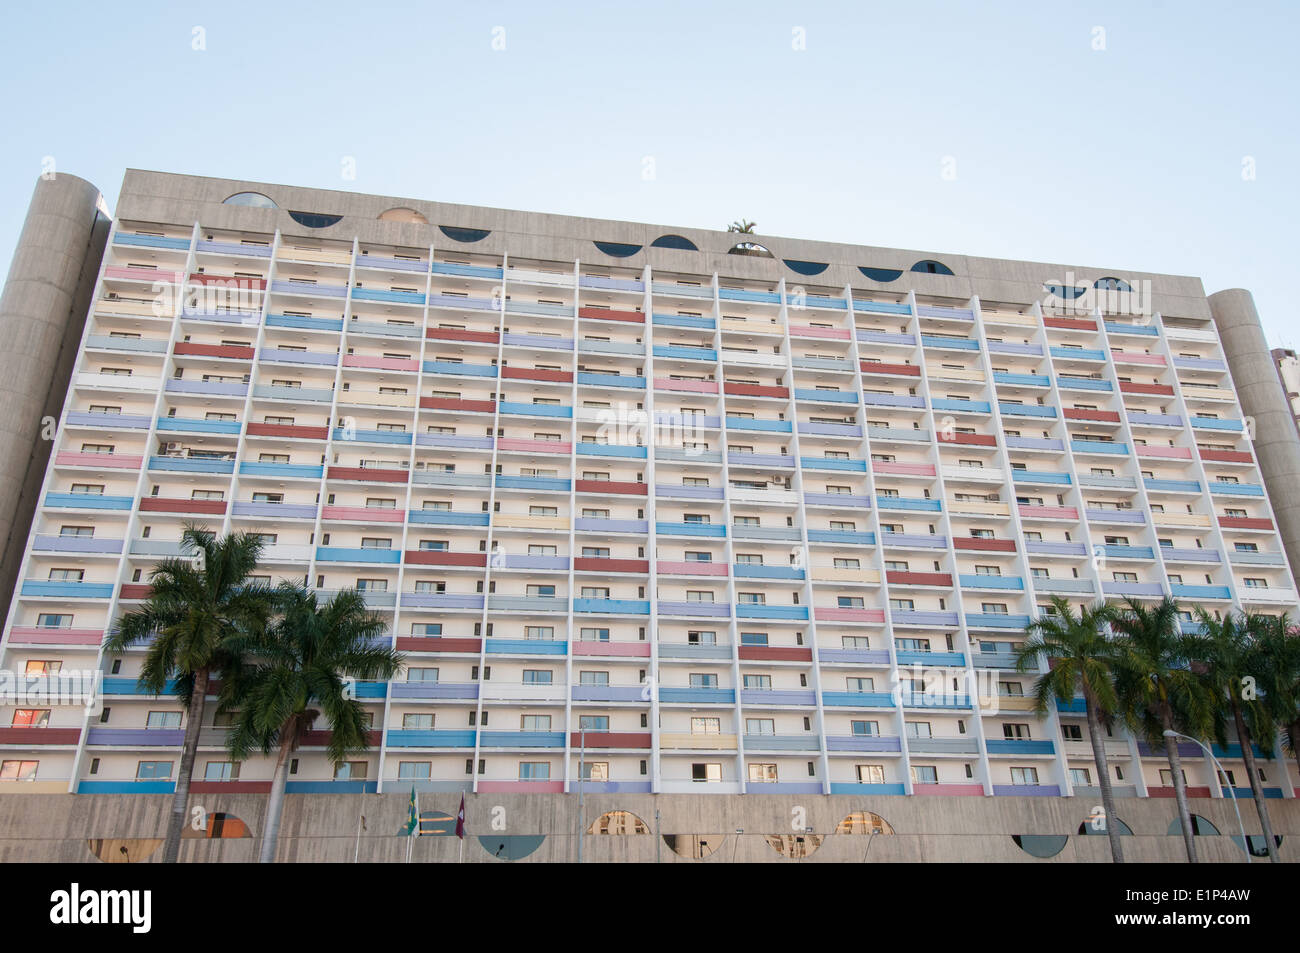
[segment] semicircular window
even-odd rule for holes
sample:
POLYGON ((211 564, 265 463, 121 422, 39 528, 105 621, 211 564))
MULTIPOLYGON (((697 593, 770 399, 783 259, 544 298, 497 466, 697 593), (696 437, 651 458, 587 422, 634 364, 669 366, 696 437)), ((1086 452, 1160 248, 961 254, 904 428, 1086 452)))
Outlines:
POLYGON ((651 243, 651 247, 667 248, 694 251, 699 251, 698 247, 690 240, 682 236, 673 234, 669 234, 658 237, 651 243))
POLYGON ((491 234, 491 230, 440 225, 439 228, 445 236, 455 241, 463 243, 473 243, 483 240, 491 234))
MULTIPOLYGON (((1251 857, 1268 857, 1267 843, 1263 835, 1253 835, 1247 835, 1247 848, 1251 857)), ((1240 834, 1230 836, 1233 843, 1240 849, 1242 845, 1242 839, 1240 834)), ((1275 846, 1280 848, 1283 841, 1283 835, 1274 834, 1275 846)))
POLYGON ((783 261, 790 269, 802 275, 811 276, 818 275, 827 269, 828 264, 813 262, 787 259, 783 261))
POLYGON ((934 260, 922 260, 915 263, 910 270, 914 272, 944 275, 952 276, 954 273, 950 268, 941 262, 934 260))
POLYGON ((835 834, 881 834, 892 835, 896 832, 889 823, 881 817, 873 812, 865 811, 857 811, 846 815, 839 823, 836 829, 835 834))
POLYGON ((512 861, 525 858, 537 850, 546 838, 545 834, 533 834, 529 835, 478 836, 479 844, 487 853, 495 858, 506 861, 512 861))
MULTIPOLYGON (((1190 817, 1194 836, 1215 836, 1221 833, 1212 822, 1202 816, 1191 813, 1190 817)), ((1173 817, 1166 834, 1181 836, 1183 831, 1179 817, 1173 817)), ((1236 839, 1240 843, 1240 835, 1236 839)))
POLYGON ((256 192, 240 192, 232 195, 223 200, 223 204, 252 207, 276 209, 278 205, 271 199, 263 194, 256 192))
POLYGON ((687 859, 702 859, 711 855, 720 848, 727 835, 719 834, 708 835, 698 834, 665 834, 661 836, 665 844, 676 854, 687 859))
POLYGON ((1066 286, 1057 284, 1047 283, 1043 287, 1049 294, 1063 300, 1074 300, 1084 295, 1087 291, 1087 287, 1071 286, 1066 286))
MULTIPOLYGON (((1106 836, 1108 832, 1104 821, 1099 818, 1095 820, 1090 817, 1082 822, 1076 832, 1080 835, 1095 835, 1106 836)), ((1132 831, 1122 820, 1117 817, 1112 819, 1121 836, 1132 836, 1132 831)))
POLYGON ((650 830, 647 824, 638 816, 633 813, 625 811, 611 811, 603 814, 594 821, 587 830, 589 834, 649 834, 650 830))
POLYGON ((732 247, 728 252, 728 254, 773 258, 772 253, 765 247, 757 243, 751 242, 741 242, 732 247))
POLYGON ((774 834, 765 836, 766 843, 778 854, 788 859, 798 860, 811 855, 820 847, 823 841, 823 836, 816 834, 774 834))
POLYGON ((230 838, 243 838, 252 836, 246 824, 233 813, 213 812, 207 815, 207 822, 205 828, 196 831, 189 825, 183 830, 182 837, 191 838, 211 838, 215 839, 230 838))
POLYGON ((343 215, 336 215, 295 211, 290 210, 289 214, 294 221, 306 227, 316 229, 329 227, 338 223, 343 215))
POLYGON ((1068 835, 1046 834, 1012 835, 1013 841, 1019 848, 1032 856, 1040 858, 1050 858, 1061 852, 1068 842, 1068 835))
POLYGON ((643 246, 623 243, 619 243, 596 241, 593 240, 593 243, 599 251, 612 257, 621 258, 629 257, 635 254, 641 250, 643 246))
POLYGON ((859 271, 871 280, 879 282, 891 282, 898 279, 903 273, 901 269, 897 269, 875 268, 863 266, 859 266, 859 271))
POLYGON ((378 220, 428 225, 428 220, 424 215, 413 209, 402 207, 397 207, 385 211, 378 216, 378 220))
POLYGON ((447 836, 454 835, 456 830, 456 818, 446 813, 435 811, 422 811, 419 815, 419 836, 447 836))
POLYGON ((1094 288, 1102 290, 1109 290, 1126 292, 1130 292, 1134 289, 1127 282, 1122 279, 1111 277, 1103 277, 1098 279, 1094 283, 1094 288))

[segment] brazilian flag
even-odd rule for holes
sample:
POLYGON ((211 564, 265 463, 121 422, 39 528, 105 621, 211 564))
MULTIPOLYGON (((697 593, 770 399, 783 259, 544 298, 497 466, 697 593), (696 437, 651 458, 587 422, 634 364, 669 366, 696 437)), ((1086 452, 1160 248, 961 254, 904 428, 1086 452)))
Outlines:
POLYGON ((409 805, 409 819, 399 836, 418 836, 419 821, 415 788, 413 785, 411 793, 409 805))

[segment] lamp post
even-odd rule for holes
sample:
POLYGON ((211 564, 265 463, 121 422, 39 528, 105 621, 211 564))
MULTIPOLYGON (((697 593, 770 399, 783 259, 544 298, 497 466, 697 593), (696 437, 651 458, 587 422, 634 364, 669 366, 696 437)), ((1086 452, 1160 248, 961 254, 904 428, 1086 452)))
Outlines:
MULTIPOLYGON (((1166 728, 1162 733, 1169 743, 1176 743, 1175 739, 1181 738, 1194 743, 1202 749, 1214 764, 1216 769, 1225 780, 1229 780, 1226 771, 1212 753, 1211 749, 1199 740, 1166 728)), ((1250 849, 1239 809, 1235 791, 1230 781, 1228 786, 1242 838, 1242 845, 1247 863, 1252 863, 1250 849)))

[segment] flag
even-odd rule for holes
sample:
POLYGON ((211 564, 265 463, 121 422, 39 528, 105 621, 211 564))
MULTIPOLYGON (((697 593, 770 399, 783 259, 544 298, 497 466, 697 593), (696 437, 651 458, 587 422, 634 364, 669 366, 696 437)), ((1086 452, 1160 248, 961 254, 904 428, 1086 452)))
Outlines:
POLYGON ((462 794, 457 820, 455 832, 456 836, 463 841, 465 834, 465 804, 464 795, 462 794))
POLYGON ((416 793, 413 785, 411 793, 409 805, 409 819, 400 836, 411 836, 417 833, 419 824, 417 808, 416 793))

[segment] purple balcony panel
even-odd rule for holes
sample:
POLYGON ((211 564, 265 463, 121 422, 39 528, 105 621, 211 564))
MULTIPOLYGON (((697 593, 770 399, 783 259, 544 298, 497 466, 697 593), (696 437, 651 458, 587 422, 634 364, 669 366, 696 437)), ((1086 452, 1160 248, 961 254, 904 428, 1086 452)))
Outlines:
POLYGON ((891 622, 896 625, 954 626, 958 624, 958 616, 957 612, 891 610, 890 614, 891 622))
POLYGON ((935 535, 886 533, 881 535, 880 540, 886 547, 890 545, 929 548, 946 548, 947 544, 946 537, 935 535))
POLYGON ((167 381, 165 389, 169 392, 245 396, 250 385, 240 382, 206 381, 190 381, 171 379, 167 381))
POLYGON ((75 412, 69 412, 67 416, 68 425, 99 427, 116 427, 136 429, 148 429, 152 422, 151 417, 136 415, 75 412))
POLYGON ((37 535, 32 549, 62 552, 89 553, 121 553, 123 543, 121 539, 107 538, 37 535))
POLYGON ((1087 518, 1091 520, 1140 524, 1146 524, 1145 515, 1139 511, 1098 509, 1087 509, 1086 514, 1087 518))
POLYGON ((648 533, 648 520, 620 520, 592 518, 577 518, 574 522, 574 527, 576 531, 622 533, 648 533))
POLYGON ((1057 785, 1012 785, 994 785, 994 795, 999 796, 1019 796, 1060 797, 1060 791, 1057 785))
POLYGON ((662 413, 655 413, 655 420, 657 424, 688 428, 717 428, 721 426, 721 420, 720 416, 701 415, 685 416, 680 414, 662 413))
POLYGON ((804 494, 804 500, 806 504, 815 505, 827 505, 851 507, 855 509, 870 509, 870 498, 864 495, 854 495, 810 492, 804 494))
POLYGON ((406 682, 393 681, 391 685, 392 697, 396 699, 417 698, 452 699, 472 699, 478 697, 478 685, 473 683, 429 682, 410 681, 406 682))
POLYGON ((733 453, 728 453, 728 465, 746 465, 760 467, 784 467, 793 468, 795 464, 795 457, 777 454, 751 453, 733 453))
POLYGON ((1111 595, 1160 596, 1165 592, 1161 583, 1150 583, 1103 581, 1102 586, 1104 594, 1111 595))
POLYGON ((683 615, 720 617, 729 618, 731 614, 730 604, 726 603, 666 601, 658 601, 658 611, 660 615, 682 616, 683 615))
POLYGON ((741 689, 741 702, 750 705, 794 705, 816 707, 816 700, 815 693, 810 690, 781 690, 741 689))
POLYGON ((142 746, 181 746, 184 741, 184 729, 165 729, 153 728, 119 729, 92 727, 88 730, 87 743, 94 745, 111 745, 137 747, 142 746))
POLYGON ((1027 552, 1046 555, 1070 555, 1081 556, 1086 555, 1087 549, 1084 543, 1062 543, 1035 541, 1026 541, 1025 546, 1027 552))
POLYGON ((1174 547, 1163 547, 1159 550, 1165 560, 1179 560, 1214 563, 1221 563, 1221 557, 1218 550, 1174 547))
POLYGON ((901 752, 900 739, 896 737, 880 736, 826 736, 826 746, 828 751, 896 752, 901 752))
POLYGON ((1008 435, 1004 438, 1007 448, 1053 450, 1064 451, 1064 444, 1062 440, 1039 438, 1028 438, 1008 435))
POLYGON ((573 339, 565 338, 555 338, 538 335, 510 333, 501 335, 503 344, 562 350, 574 350, 574 345, 573 339))
POLYGON ((305 519, 315 519, 317 508, 315 504, 262 503, 258 502, 238 501, 233 504, 233 515, 240 516, 275 517, 305 519))
POLYGON ((988 341, 988 350, 993 353, 1019 354, 1041 356, 1043 352, 1039 345, 1008 342, 1002 342, 988 341))
POLYGON ((1128 412, 1128 422, 1135 424, 1182 426, 1182 417, 1178 415, 1132 412, 1128 412))
POLYGON ((532 555, 505 555, 504 561, 505 568, 551 569, 566 570, 569 564, 568 557, 564 556, 532 555))
POLYGON ((595 702, 611 701, 616 702, 634 702, 648 700, 648 693, 641 685, 621 686, 604 686, 576 685, 571 688, 572 701, 595 702))
POLYGON ((879 332, 866 330, 857 330, 857 337, 860 342, 897 344, 908 345, 915 345, 916 341, 915 336, 908 334, 879 332))
POLYGON ((801 422, 798 427, 798 432, 803 433, 858 437, 862 436, 862 428, 856 425, 813 422, 801 422))
POLYGON ((868 405, 925 408, 925 399, 920 396, 889 394, 884 394, 864 392, 863 397, 863 402, 868 405))

